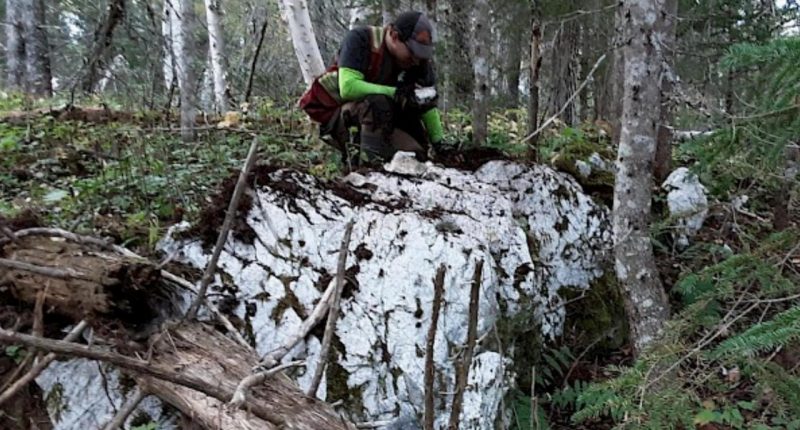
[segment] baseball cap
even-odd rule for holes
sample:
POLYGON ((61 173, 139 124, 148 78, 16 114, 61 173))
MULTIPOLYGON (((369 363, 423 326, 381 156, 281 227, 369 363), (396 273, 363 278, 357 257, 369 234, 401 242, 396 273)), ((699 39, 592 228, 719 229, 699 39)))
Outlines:
POLYGON ((429 20, 422 12, 413 11, 403 13, 396 18, 393 25, 398 32, 401 41, 405 43, 415 57, 425 60, 431 59, 433 55, 433 28, 429 20))

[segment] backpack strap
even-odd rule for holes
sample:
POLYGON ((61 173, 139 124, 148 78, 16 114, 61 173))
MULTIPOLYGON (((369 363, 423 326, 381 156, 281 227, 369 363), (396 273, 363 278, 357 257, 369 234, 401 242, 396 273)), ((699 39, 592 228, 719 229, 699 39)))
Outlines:
POLYGON ((370 43, 371 47, 370 52, 370 62, 366 75, 365 73, 366 80, 374 82, 380 77, 381 68, 385 51, 384 37, 385 35, 385 28, 373 26, 368 29, 370 29, 370 43))

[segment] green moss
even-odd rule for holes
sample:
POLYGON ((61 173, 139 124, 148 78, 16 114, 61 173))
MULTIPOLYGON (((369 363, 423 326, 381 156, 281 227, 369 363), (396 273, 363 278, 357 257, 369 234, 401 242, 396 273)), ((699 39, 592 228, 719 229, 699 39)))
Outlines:
POLYGON ((279 278, 283 283, 285 294, 278 302, 271 314, 271 319, 277 323, 280 322, 286 310, 290 308, 302 319, 306 319, 306 311, 293 291, 291 287, 291 284, 299 279, 298 277, 291 277, 283 276, 279 278))
POLYGON ((564 335, 575 343, 574 350, 581 350, 593 344, 594 351, 611 350, 616 350, 623 346, 628 340, 628 328, 623 299, 616 278, 611 270, 606 270, 605 274, 593 282, 588 290, 561 289, 559 293, 567 303, 565 327, 571 332, 564 335))
POLYGON ((342 401, 345 408, 352 413, 360 415, 363 410, 363 404, 362 400, 363 388, 360 386, 352 388, 348 386, 349 373, 339 364, 341 353, 346 350, 338 337, 333 336, 331 343, 331 354, 326 369, 326 383, 327 391, 326 402, 331 403, 342 401))

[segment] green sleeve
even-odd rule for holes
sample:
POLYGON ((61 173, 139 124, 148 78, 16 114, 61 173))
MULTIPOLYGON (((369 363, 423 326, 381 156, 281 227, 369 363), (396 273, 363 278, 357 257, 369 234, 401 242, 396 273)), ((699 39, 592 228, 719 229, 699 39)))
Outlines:
POLYGON ((394 97, 395 91, 394 87, 371 83, 364 80, 364 74, 356 70, 342 67, 338 69, 339 85, 339 90, 342 100, 347 101, 360 100, 368 95, 377 94, 382 94, 390 97, 394 97))
POLYGON ((429 136, 431 143, 435 144, 440 142, 443 138, 443 134, 444 134, 440 116, 438 109, 434 108, 429 110, 422 115, 422 119, 429 136))

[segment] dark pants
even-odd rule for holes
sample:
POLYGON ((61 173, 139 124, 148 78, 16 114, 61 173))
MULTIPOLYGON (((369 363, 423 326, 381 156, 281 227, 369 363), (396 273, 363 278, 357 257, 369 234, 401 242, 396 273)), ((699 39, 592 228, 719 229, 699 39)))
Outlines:
POLYGON ((330 122, 321 126, 320 134, 328 138, 324 140, 341 151, 344 159, 357 165, 365 158, 369 162, 389 161, 397 151, 417 152, 418 157, 424 159, 428 145, 427 134, 421 122, 421 112, 412 110, 403 110, 389 97, 381 95, 371 95, 362 100, 344 103, 336 112, 330 122), (357 140, 351 142, 350 127, 358 128, 357 140))

